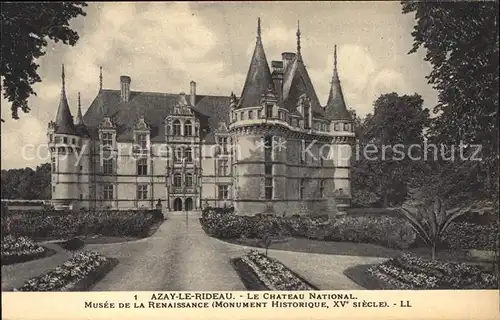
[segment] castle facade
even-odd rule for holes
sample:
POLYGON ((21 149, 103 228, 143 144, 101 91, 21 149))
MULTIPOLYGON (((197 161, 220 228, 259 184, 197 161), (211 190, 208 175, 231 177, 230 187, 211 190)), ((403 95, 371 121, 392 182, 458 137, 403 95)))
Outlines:
POLYGON ((256 44, 241 95, 218 96, 197 94, 195 82, 191 81, 189 94, 141 92, 131 90, 131 77, 120 76, 120 90, 102 89, 102 72, 101 83, 98 94, 83 116, 79 99, 76 119, 72 116, 65 92, 65 79, 63 66, 61 98, 55 121, 49 123, 48 136, 52 161, 52 202, 57 209, 130 209, 153 208, 160 202, 165 211, 184 211, 199 210, 206 206, 233 206, 238 214, 251 215, 259 213, 315 215, 334 214, 350 205, 350 160, 354 133, 353 122, 345 104, 337 70, 336 48, 332 81, 327 105, 321 106, 303 61, 300 44, 300 30, 297 30, 297 49, 295 53, 283 52, 281 60, 268 63, 262 42, 259 19, 256 44))

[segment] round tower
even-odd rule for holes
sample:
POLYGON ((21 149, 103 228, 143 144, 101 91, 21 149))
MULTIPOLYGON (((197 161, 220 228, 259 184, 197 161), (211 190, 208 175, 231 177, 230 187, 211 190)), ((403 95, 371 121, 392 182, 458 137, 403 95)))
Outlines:
POLYGON ((257 39, 247 76, 240 99, 236 99, 233 94, 231 101, 231 124, 229 128, 234 149, 233 156, 234 161, 233 182, 233 201, 236 213, 247 215, 251 215, 259 213, 273 213, 273 202, 276 198, 276 191, 274 175, 275 166, 273 164, 274 155, 272 146, 274 138, 277 134, 273 128, 274 121, 279 121, 277 99, 274 88, 274 84, 261 40, 260 18, 259 17, 257 31, 257 39))
POLYGON ((65 92, 65 83, 64 64, 62 67, 62 84, 60 101, 56 117, 55 122, 50 122, 48 131, 51 156, 52 180, 51 179, 52 193, 52 203, 56 209, 72 210, 78 208, 78 201, 80 197, 79 184, 80 167, 79 162, 83 141, 75 127, 65 92))
POLYGON ((343 95, 337 68, 337 48, 335 44, 334 51, 334 68, 330 91, 325 111, 326 116, 331 120, 330 127, 330 132, 333 137, 332 140, 331 156, 334 162, 335 169, 334 176, 334 197, 335 195, 338 210, 341 212, 350 207, 351 197, 351 167, 352 147, 355 137, 352 117, 347 109, 343 95))

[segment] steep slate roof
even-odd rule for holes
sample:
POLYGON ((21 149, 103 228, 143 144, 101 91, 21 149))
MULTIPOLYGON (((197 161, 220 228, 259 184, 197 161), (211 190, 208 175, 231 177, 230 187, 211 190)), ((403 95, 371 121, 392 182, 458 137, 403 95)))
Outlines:
POLYGON ((301 95, 305 93, 307 94, 311 101, 311 108, 314 117, 323 117, 324 113, 305 66, 300 55, 296 55, 292 63, 285 71, 283 82, 283 100, 282 105, 286 108, 292 111, 296 110, 298 100, 301 95))
POLYGON ((85 124, 84 123, 81 108, 80 92, 78 92, 78 105, 77 116, 74 124, 77 132, 79 136, 84 137, 89 137, 89 133, 85 124))
POLYGON ((64 64, 62 67, 62 84, 60 100, 55 122, 55 133, 60 134, 66 134, 77 135, 77 131, 74 125, 73 120, 67 99, 65 91, 65 85, 64 64))
POLYGON ((247 107, 260 105, 262 94, 266 93, 268 89, 273 83, 270 70, 263 47, 261 38, 260 23, 260 17, 258 21, 257 40, 245 82, 239 102, 238 107, 247 107))
MULTIPOLYGON (((120 90, 114 90, 102 89, 98 94, 85 114, 83 119, 92 137, 97 139, 98 127, 105 117, 110 117, 112 122, 116 127, 117 137, 117 141, 121 142, 133 140, 133 126, 143 115, 146 122, 150 127, 150 137, 152 142, 161 142, 165 141, 165 126, 164 121, 167 116, 173 113, 174 107, 179 100, 179 94, 131 91, 129 102, 123 103, 121 100, 120 90)), ((202 137, 209 143, 213 143, 214 139, 213 131, 217 128, 217 124, 221 120, 229 122, 229 105, 230 97, 197 95, 195 105, 192 109, 197 117, 200 119, 200 126, 202 137)))
POLYGON ((334 67, 331 86, 328 99, 325 108, 325 113, 329 120, 343 120, 352 121, 351 116, 347 109, 343 95, 339 77, 337 69, 337 56, 336 47, 335 45, 334 54, 334 67))

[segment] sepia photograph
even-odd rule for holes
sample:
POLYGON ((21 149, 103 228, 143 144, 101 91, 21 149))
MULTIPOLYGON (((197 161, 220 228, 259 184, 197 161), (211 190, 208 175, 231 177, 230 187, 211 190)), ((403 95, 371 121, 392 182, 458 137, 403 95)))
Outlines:
MULTIPOLYGON (((138 299, 150 308, 207 308, 245 307, 292 308, 374 307, 362 300, 358 290, 488 290, 499 290, 499 145, 498 134, 499 38, 497 1, 397 1, 259 2, 1 2, 1 265, 2 292, 156 292, 138 299), (239 305, 240 292, 255 305, 239 305)), ((98 300, 81 300, 82 308, 106 308, 98 300)), ((396 301, 398 308, 411 308, 412 301, 396 301)), ((393 302, 377 302, 379 307, 391 307, 393 302)))

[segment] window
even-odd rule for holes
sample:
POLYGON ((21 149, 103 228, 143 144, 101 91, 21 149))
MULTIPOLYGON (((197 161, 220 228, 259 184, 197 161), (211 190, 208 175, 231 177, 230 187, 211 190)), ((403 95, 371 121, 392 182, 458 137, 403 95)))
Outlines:
POLYGON ((173 135, 180 136, 181 134, 181 124, 179 120, 174 120, 173 123, 173 135))
POLYGON ((218 175, 221 176, 225 176, 229 175, 229 171, 228 160, 226 159, 219 159, 218 162, 218 175))
POLYGON ((253 112, 251 109, 249 112, 249 116, 248 117, 249 119, 253 119, 253 112))
POLYGON ((137 134, 136 138, 137 140, 137 145, 142 149, 146 149, 147 147, 147 134, 141 133, 142 134, 137 134))
POLYGON ((299 152, 299 164, 305 164, 306 160, 305 158, 307 154, 307 152, 304 152, 304 147, 305 141, 301 140, 303 141, 300 141, 299 152))
POLYGON ((258 119, 262 118, 262 110, 259 109, 257 112, 257 118, 260 118, 258 119))
POLYGON ((341 129, 341 124, 339 123, 335 123, 334 128, 335 131, 340 131, 341 129))
POLYGON ((192 149, 188 147, 184 149, 184 158, 187 163, 192 163, 193 161, 192 153, 192 149))
POLYGON ((181 187, 182 185, 182 177, 180 173, 175 173, 174 176, 174 186, 177 187, 181 187))
POLYGON ((238 113, 235 112, 234 115, 234 121, 238 121, 238 113))
POLYGON ((272 140, 273 140, 272 136, 266 136, 264 139, 264 148, 265 148, 264 152, 264 156, 265 162, 273 161, 272 160, 272 148, 273 144, 272 140))
POLYGON ((178 162, 177 163, 181 162, 182 158, 182 155, 183 151, 181 147, 177 146, 175 149, 174 154, 174 162, 178 162))
POLYGON ((140 158, 137 162, 137 174, 143 176, 148 174, 147 172, 148 170, 147 159, 145 158, 141 159, 140 158))
POLYGON ((265 175, 272 175, 272 164, 265 164, 265 175))
POLYGON ((111 184, 105 184, 103 187, 103 199, 106 200, 112 200, 113 198, 113 185, 111 184))
POLYGON ((324 198, 324 180, 320 180, 319 193, 320 191, 320 198, 324 198))
POLYGON ((67 144, 68 142, 68 138, 67 137, 63 137, 63 143, 67 144))
POLYGON ((304 195, 304 179, 302 179, 300 180, 299 191, 299 198, 302 199, 303 199, 304 195))
POLYGON ((227 200, 229 195, 229 189, 228 185, 218 185, 218 196, 219 200, 227 200))
POLYGON ((244 120, 244 112, 241 112, 240 115, 241 120, 244 120))
POLYGON ((49 136, 49 142, 51 142, 52 144, 53 140, 53 136, 51 133, 49 136))
POLYGON ((103 173, 106 174, 113 174, 113 159, 103 159, 103 173))
POLYGON ((74 137, 72 140, 72 144, 75 145, 76 144, 76 140, 74 137))
POLYGON ((266 136, 264 139, 264 144, 265 150, 264 150, 265 172, 265 186, 264 184, 265 192, 265 199, 269 200, 273 198, 273 182, 272 173, 273 175, 272 168, 272 136, 266 136))
POLYGON ((349 124, 345 124, 344 127, 344 131, 349 131, 347 132, 351 131, 351 125, 349 124))
POLYGON ((185 186, 188 187, 192 187, 193 185, 193 175, 191 173, 187 173, 185 177, 185 186))
POLYGON ((283 119, 283 112, 282 111, 278 111, 278 117, 279 119, 283 119))
POLYGON ((273 197, 273 184, 272 177, 266 177, 265 180, 265 199, 268 200, 272 199, 273 197))
POLYGON ((137 188, 137 199, 140 200, 147 200, 148 196, 147 194, 148 188, 148 186, 146 185, 138 185, 137 188))
POLYGON ((219 137, 218 140, 218 144, 221 149, 223 154, 228 154, 228 147, 227 149, 228 143, 228 138, 226 137, 219 137))
POLYGON ((266 117, 268 118, 272 118, 273 116, 273 105, 271 104, 267 104, 266 107, 266 117))
POLYGON ((187 120, 184 125, 184 135, 187 136, 192 136, 192 125, 191 121, 187 120))
POLYGON ((52 192, 55 192, 56 191, 56 187, 54 185, 52 188, 52 192))
POLYGON ((103 132, 105 133, 102 133, 102 145, 105 146, 112 146, 113 142, 113 137, 112 133, 107 132, 103 132))
POLYGON ((304 128, 310 128, 310 106, 308 105, 304 105, 304 128))
POLYGON ((52 167, 52 172, 56 172, 56 161, 55 157, 52 157, 51 162, 51 166, 52 164, 51 169, 52 167))
POLYGON ((194 135, 197 136, 199 135, 199 129, 198 125, 195 125, 194 130, 194 135))
POLYGON ((55 143, 60 143, 61 141, 61 137, 57 137, 56 135, 55 139, 55 143))

